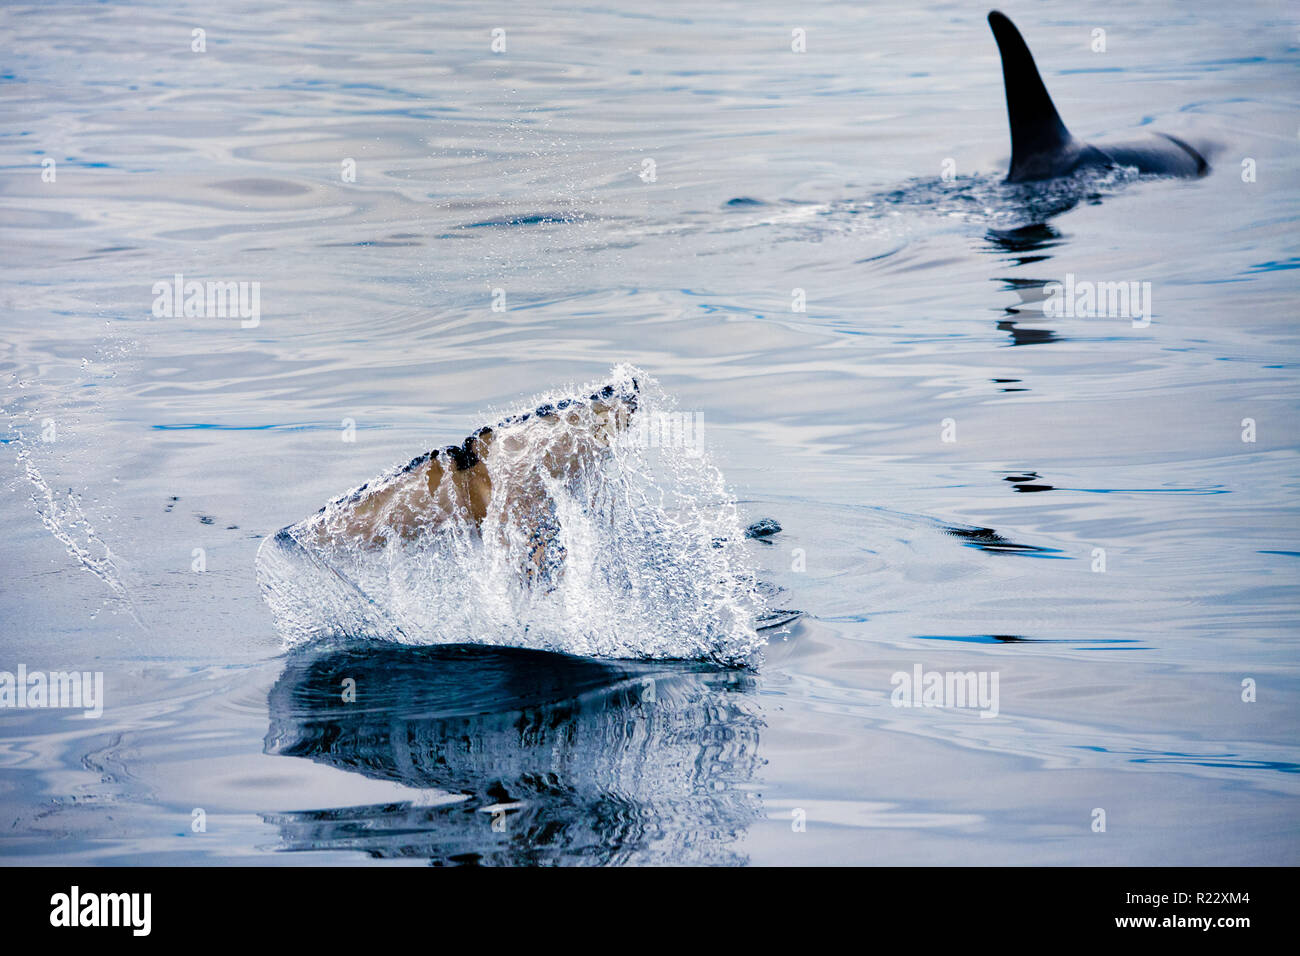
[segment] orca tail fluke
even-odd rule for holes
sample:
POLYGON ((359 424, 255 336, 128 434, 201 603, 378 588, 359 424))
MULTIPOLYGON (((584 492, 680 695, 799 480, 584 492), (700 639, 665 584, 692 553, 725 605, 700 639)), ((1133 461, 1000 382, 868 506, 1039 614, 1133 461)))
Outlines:
POLYGON ((1033 158, 1063 152, 1071 145, 1072 137, 1059 115, 1044 85, 1028 47, 1012 21, 995 9, 988 14, 988 21, 997 42, 1001 57, 1012 145, 1011 171, 1008 178, 1014 180, 1022 178, 1019 173, 1031 166, 1033 158))

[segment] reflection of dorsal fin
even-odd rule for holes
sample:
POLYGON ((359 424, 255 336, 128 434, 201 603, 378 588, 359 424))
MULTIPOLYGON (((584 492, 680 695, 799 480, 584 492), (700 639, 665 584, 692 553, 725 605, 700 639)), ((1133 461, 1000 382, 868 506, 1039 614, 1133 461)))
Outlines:
POLYGON ((1013 176, 1022 163, 1031 157, 1063 150, 1072 142, 1072 137, 1059 116, 1042 81, 1031 54, 1015 25, 1003 14, 995 10, 988 14, 988 20, 998 44, 1001 56, 1012 145, 1011 167, 1013 176))

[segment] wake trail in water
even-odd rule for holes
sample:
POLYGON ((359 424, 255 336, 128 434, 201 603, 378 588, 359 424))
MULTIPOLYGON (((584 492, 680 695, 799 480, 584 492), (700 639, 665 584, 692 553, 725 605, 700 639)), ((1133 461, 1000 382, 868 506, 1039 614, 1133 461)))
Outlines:
POLYGON ((1087 169, 1047 182, 1007 183, 999 176, 982 175, 948 180, 936 177, 912 180, 895 188, 877 190, 861 197, 817 203, 783 200, 769 202, 749 197, 737 197, 726 203, 725 232, 764 229, 792 231, 797 239, 816 239, 828 234, 864 231, 899 234, 944 223, 992 229, 1006 229, 1041 223, 1083 204, 1096 203, 1142 177, 1130 168, 1087 169))
POLYGON ((36 489, 31 496, 37 514, 45 528, 65 547, 67 553, 108 588, 112 596, 110 600, 114 607, 127 613, 140 627, 144 625, 132 596, 124 583, 111 550, 98 533, 82 509, 77 495, 71 489, 60 495, 55 492, 32 461, 28 448, 18 451, 17 462, 24 466, 26 478, 36 489))

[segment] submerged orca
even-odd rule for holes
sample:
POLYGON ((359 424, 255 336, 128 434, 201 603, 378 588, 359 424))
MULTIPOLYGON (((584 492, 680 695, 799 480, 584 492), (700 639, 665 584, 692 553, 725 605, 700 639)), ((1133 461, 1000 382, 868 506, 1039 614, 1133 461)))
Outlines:
POLYGON ((1142 173, 1196 178, 1206 173, 1210 166, 1202 153, 1183 140, 1168 134, 1155 133, 1137 141, 1092 145, 1075 139, 1063 123, 1043 83, 1030 52, 1021 35, 1009 18, 995 10, 988 13, 988 20, 998 45, 1001 56, 1013 153, 1006 182, 1020 182, 1055 178, 1084 168, 1133 167, 1142 173))
POLYGON ((746 862, 739 844, 747 827, 764 818, 755 779, 763 764, 763 722, 752 675, 700 663, 599 660, 521 648, 466 645, 416 647, 369 644, 299 649, 286 656, 284 670, 267 696, 266 754, 300 759, 406 788, 408 798, 370 804, 323 798, 310 809, 262 814, 265 821, 279 827, 285 850, 362 852, 381 859, 429 859, 436 864, 736 864, 746 862), (351 679, 363 696, 349 703, 338 688, 351 679), (408 799, 416 791, 433 799, 408 799))

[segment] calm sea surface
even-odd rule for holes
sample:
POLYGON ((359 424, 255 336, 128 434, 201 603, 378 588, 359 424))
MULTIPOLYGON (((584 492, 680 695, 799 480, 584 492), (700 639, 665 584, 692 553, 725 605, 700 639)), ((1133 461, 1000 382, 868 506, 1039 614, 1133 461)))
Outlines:
POLYGON ((1218 864, 1299 862, 1300 614, 1300 288, 1300 17, 1280 3, 1033 4, 1003 8, 1020 25, 1070 129, 1086 138, 1156 129, 1219 142, 1211 176, 1193 182, 1109 176, 1044 190, 1002 187, 1008 143, 999 59, 981 9, 959 4, 722 4, 223 3, 5 5, 0 11, 0 399, 5 488, 0 498, 0 669, 102 671, 103 717, 50 709, 0 710, 0 863, 879 863, 1218 864), (641 367, 696 416, 746 520, 773 516, 785 531, 749 545, 778 606, 804 610, 750 669, 573 658, 486 648, 284 648, 258 590, 253 557, 262 538, 372 476, 560 383, 599 379, 624 360, 641 367), (258 319, 154 315, 155 283, 187 280, 258 283, 258 319), (1043 314, 1043 285, 1068 279, 1148 288, 1151 319, 1043 314), (896 673, 996 675, 997 709, 891 706, 896 673), (345 706, 338 689, 350 677, 363 693, 345 706))

